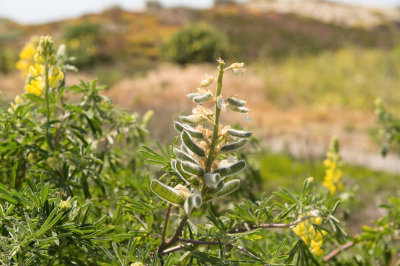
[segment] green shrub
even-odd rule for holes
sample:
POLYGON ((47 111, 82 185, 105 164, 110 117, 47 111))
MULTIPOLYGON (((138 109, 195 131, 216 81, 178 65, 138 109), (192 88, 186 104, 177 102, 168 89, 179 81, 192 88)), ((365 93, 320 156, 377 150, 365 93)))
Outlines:
POLYGON ((18 55, 16 51, 14 49, 7 47, 3 47, 5 48, 0 48, 0 72, 7 73, 14 71, 15 67, 15 63, 17 62, 18 55))
MULTIPOLYGON (((219 58, 217 78, 207 75, 196 92, 188 95, 196 105, 190 115, 181 115, 174 125, 179 134, 170 145, 161 146, 157 141, 157 149, 142 145, 147 134, 146 125, 151 116, 151 112, 140 118, 113 105, 109 99, 101 94, 102 88, 94 81, 68 86, 64 74, 70 68, 63 44, 56 53, 51 37, 39 38, 37 48, 33 52, 32 64, 22 64, 20 69, 27 73, 26 92, 0 110, 0 262, 5 265, 202 265, 276 264, 315 265, 326 263, 348 265, 355 261, 362 265, 389 265, 392 254, 398 254, 398 247, 386 248, 397 239, 400 201, 392 197, 387 207, 388 215, 378 222, 376 228, 364 227, 364 233, 358 237, 349 237, 339 220, 345 216, 338 203, 347 201, 341 185, 333 191, 314 183, 314 178, 306 178, 298 194, 282 187, 270 196, 255 194, 263 187, 253 182, 262 180, 253 167, 247 169, 246 155, 238 151, 249 139, 251 132, 222 124, 220 117, 228 110, 242 115, 248 123, 246 101, 222 91, 224 74, 231 71, 239 76, 245 71, 243 62, 228 66, 219 58), (342 252, 355 244, 355 248, 366 246, 364 259, 342 252), (152 168, 151 164, 161 165, 161 169, 152 168), (207 89, 214 83, 216 90, 207 89), (71 94, 75 96, 74 101, 68 99, 71 94)), ((328 151, 329 162, 325 162, 325 175, 332 178, 331 170, 341 171, 339 148, 328 151)), ((278 169, 284 169, 288 162, 284 162, 278 169)))
POLYGON ((69 54, 75 58, 74 63, 76 66, 81 67, 89 66, 100 60, 102 56, 100 47, 103 39, 101 28, 100 24, 88 22, 83 22, 85 23, 74 25, 65 26, 63 34, 63 38, 65 42, 69 48, 69 54))
POLYGON ((221 32, 205 24, 196 24, 194 25, 190 25, 174 34, 161 48, 161 53, 165 59, 180 64, 206 62, 213 62, 216 58, 225 57, 227 49, 227 39, 221 32))

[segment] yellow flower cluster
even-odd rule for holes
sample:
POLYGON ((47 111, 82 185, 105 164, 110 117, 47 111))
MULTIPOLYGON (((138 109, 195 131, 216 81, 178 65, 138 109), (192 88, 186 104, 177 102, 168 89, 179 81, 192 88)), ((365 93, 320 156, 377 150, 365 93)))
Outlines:
MULTIPOLYGON (((313 217, 309 219, 307 219, 299 223, 294 227, 292 229, 295 234, 300 237, 305 244, 309 247, 311 252, 315 255, 317 256, 321 256, 324 254, 324 250, 322 249, 323 239, 323 234, 319 231, 314 228, 313 224, 318 225, 322 223, 322 218, 320 217, 313 217)), ((300 219, 305 216, 299 216, 299 220, 300 219)), ((310 213, 307 213, 306 216, 310 216, 310 213)))
POLYGON ((34 57, 38 43, 38 38, 34 35, 28 42, 22 50, 19 55, 19 60, 16 64, 16 68, 19 69, 24 77, 27 77, 30 66, 31 66, 35 64, 34 57))
POLYGON ((331 195, 334 195, 337 190, 343 190, 343 185, 341 181, 343 174, 340 168, 340 163, 341 157, 339 153, 339 144, 337 138, 333 138, 329 149, 327 153, 327 159, 324 160, 324 166, 326 167, 325 176, 323 183, 324 186, 329 189, 331 195))
POLYGON ((46 85, 46 75, 47 75, 49 87, 53 88, 57 88, 62 80, 64 79, 64 74, 60 68, 60 67, 56 65, 55 55, 52 38, 47 36, 40 38, 39 44, 33 55, 29 54, 32 58, 34 63, 29 66, 28 71, 28 81, 26 85, 26 91, 31 94, 38 96, 42 95, 42 92, 46 85), (49 71, 46 72, 47 68, 49 71))

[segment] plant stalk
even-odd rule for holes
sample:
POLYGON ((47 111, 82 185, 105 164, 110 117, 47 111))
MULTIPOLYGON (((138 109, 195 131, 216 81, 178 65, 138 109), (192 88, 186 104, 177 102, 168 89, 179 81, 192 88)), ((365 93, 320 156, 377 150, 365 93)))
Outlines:
POLYGON ((47 117, 47 121, 48 123, 50 119, 50 115, 49 98, 48 96, 49 92, 49 80, 48 75, 49 67, 48 60, 46 60, 45 65, 45 95, 46 101, 47 117))
POLYGON ((161 256, 162 255, 164 250, 174 245, 178 240, 181 234, 188 219, 188 216, 184 216, 181 220, 179 225, 172 237, 167 241, 162 241, 161 245, 159 247, 158 252, 161 256))
POLYGON ((220 96, 222 88, 222 80, 224 72, 224 68, 225 64, 223 60, 219 60, 219 68, 218 66, 219 72, 217 82, 216 98, 215 111, 215 120, 213 132, 211 145, 210 146, 210 150, 207 158, 206 165, 206 172, 210 172, 212 164, 214 160, 214 153, 215 147, 217 143, 219 126, 219 122, 221 110, 222 109, 218 107, 218 97, 220 96))

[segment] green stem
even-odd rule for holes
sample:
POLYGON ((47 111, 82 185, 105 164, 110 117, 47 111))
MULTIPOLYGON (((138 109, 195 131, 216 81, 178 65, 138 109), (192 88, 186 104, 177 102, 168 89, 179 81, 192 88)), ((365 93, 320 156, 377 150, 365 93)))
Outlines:
POLYGON ((49 91, 49 80, 48 76, 49 66, 47 61, 46 59, 45 66, 45 96, 46 100, 47 114, 47 122, 49 122, 50 118, 50 114, 49 99, 48 95, 49 91))
POLYGON ((209 172, 211 168, 212 164, 214 160, 214 153, 215 147, 217 143, 218 136, 219 122, 221 109, 218 106, 218 97, 220 96, 222 88, 222 80, 224 72, 224 68, 225 64, 224 61, 220 60, 219 63, 219 72, 217 82, 216 100, 215 109, 215 120, 212 138, 212 140, 209 153, 207 158, 206 165, 206 172, 209 172))

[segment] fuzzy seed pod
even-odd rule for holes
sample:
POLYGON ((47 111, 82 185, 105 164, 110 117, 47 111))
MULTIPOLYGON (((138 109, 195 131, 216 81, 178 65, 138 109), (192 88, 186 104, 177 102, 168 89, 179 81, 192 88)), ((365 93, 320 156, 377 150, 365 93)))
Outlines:
POLYGON ((200 208, 202 204, 202 197, 200 192, 196 189, 194 191, 193 189, 192 198, 192 204, 194 208, 200 208))
POLYGON ((189 185, 191 183, 186 179, 188 179, 192 176, 184 171, 183 170, 181 166, 181 162, 173 159, 172 161, 171 159, 171 167, 185 183, 189 185))
POLYGON ((192 212, 193 208, 194 208, 192 199, 192 195, 188 197, 184 203, 184 205, 183 205, 185 213, 188 215, 192 212))
POLYGON ((193 102, 198 103, 196 104, 202 103, 211 99, 212 98, 212 94, 208 92, 204 94, 200 94, 199 96, 196 96, 192 98, 193 102))
POLYGON ((179 116, 179 118, 182 122, 187 123, 191 123, 189 124, 196 123, 197 123, 203 120, 204 119, 200 116, 196 115, 190 115, 188 116, 179 116))
POLYGON ((199 156, 200 157, 205 157, 205 153, 203 149, 194 142, 186 131, 183 131, 181 135, 181 137, 182 141, 187 148, 195 154, 199 156))
POLYGON ((217 188, 221 180, 221 178, 220 174, 216 173, 206 173, 204 176, 204 181, 207 186, 214 189, 217 188))
POLYGON ((202 95, 199 93, 190 93, 185 96, 189 97, 187 98, 194 99, 192 98, 202 95))
POLYGON ((193 163, 197 164, 198 162, 188 154, 181 150, 177 148, 174 148, 173 151, 176 157, 177 158, 183 161, 189 161, 193 163))
POLYGON ((213 173, 217 173, 224 177, 236 174, 240 172, 246 168, 246 164, 244 160, 242 160, 228 166, 221 167, 216 169, 213 173))
POLYGON ((240 180, 236 179, 230 181, 225 183, 223 187, 216 193, 217 197, 225 196, 233 192, 239 188, 240 184, 240 180))
POLYGON ((184 130, 190 135, 193 137, 198 138, 203 138, 203 134, 202 133, 198 131, 194 128, 188 125, 180 123, 180 122, 175 121, 174 123, 174 127, 178 132, 182 132, 184 130))
POLYGON ((151 190, 161 199, 170 203, 182 206, 184 204, 185 200, 181 197, 179 193, 177 193, 174 189, 170 187, 165 185, 157 180, 152 180, 150 186, 151 190))
POLYGON ((247 143, 247 139, 241 139, 235 142, 232 142, 223 146, 221 149, 221 152, 230 152, 236 150, 240 148, 247 143))
POLYGON ((251 136, 252 134, 252 132, 241 130, 229 129, 228 132, 231 136, 242 138, 247 138, 251 136))
POLYGON ((191 162, 182 161, 181 163, 183 171, 184 171, 189 174, 200 176, 200 177, 204 175, 204 171, 202 167, 201 167, 197 164, 189 163, 191 162))
POLYGON ((174 127, 180 134, 183 130, 183 124, 179 122, 175 121, 174 122, 174 127))
POLYGON ((246 101, 244 100, 239 99, 235 97, 230 97, 226 99, 228 100, 227 101, 230 106, 235 107, 243 107, 246 103, 246 101))
POLYGON ((229 104, 230 109, 237 112, 244 113, 248 113, 249 109, 248 111, 248 108, 244 107, 237 107, 230 105, 229 104))

